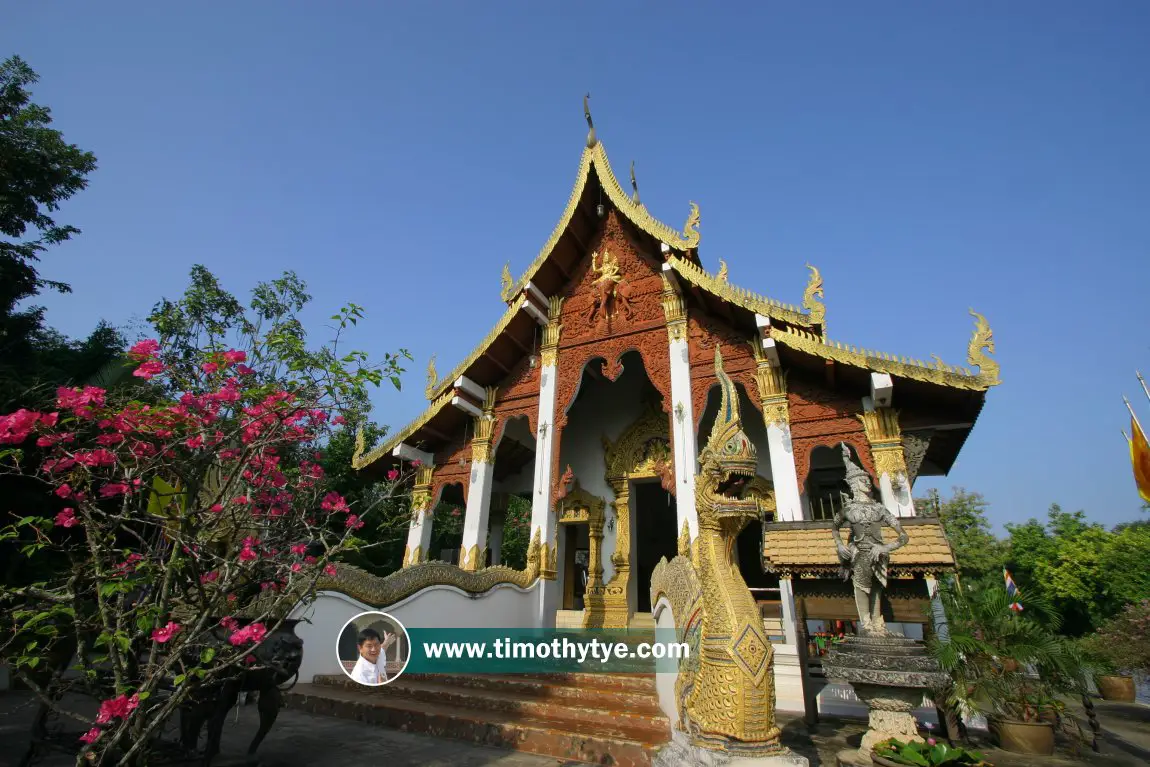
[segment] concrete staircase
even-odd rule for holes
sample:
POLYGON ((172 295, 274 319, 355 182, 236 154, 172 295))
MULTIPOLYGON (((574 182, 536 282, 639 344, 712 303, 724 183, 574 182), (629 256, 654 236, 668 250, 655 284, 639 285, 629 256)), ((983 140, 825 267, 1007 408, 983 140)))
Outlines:
POLYGON ((654 674, 559 673, 523 675, 404 675, 385 686, 370 688, 359 685, 344 676, 316 676, 312 684, 297 684, 287 695, 287 706, 310 713, 335 716, 398 729, 571 760, 618 767, 648 767, 656 750, 670 739, 670 724, 658 705, 654 674))

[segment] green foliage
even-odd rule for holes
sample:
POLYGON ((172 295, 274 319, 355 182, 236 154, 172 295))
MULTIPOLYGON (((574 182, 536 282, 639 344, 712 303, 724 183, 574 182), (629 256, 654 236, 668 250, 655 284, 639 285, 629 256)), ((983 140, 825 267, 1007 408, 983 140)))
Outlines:
POLYGON ((937 504, 939 516, 954 552, 961 577, 972 578, 999 573, 1005 559, 1005 546, 993 535, 987 513, 988 504, 981 494, 956 487, 951 498, 937 504))
POLYGON ((1082 640, 1083 651, 1101 663, 1107 673, 1145 673, 1150 671, 1150 598, 1127 605, 1123 611, 1103 624, 1096 632, 1082 640))
POLYGON ((961 748, 954 748, 940 741, 916 742, 918 741, 904 742, 892 738, 875 744, 872 749, 875 755, 902 765, 912 765, 919 767, 993 767, 990 763, 986 762, 980 753, 961 748))
POLYGON ((1052 602, 1063 617, 1065 633, 1076 636, 1087 633, 1120 611, 1128 603, 1150 598, 1150 573, 1144 565, 1150 558, 1150 527, 1139 524, 1122 525, 1111 531, 1098 524, 1088 522, 1083 511, 1065 512, 1056 503, 1050 508, 1045 526, 1034 519, 1020 525, 1006 525, 1009 534, 1007 563, 1024 594, 1039 592, 1052 602))
POLYGON ((1035 590, 1019 596, 1024 611, 1016 613, 1009 608, 1012 600, 1001 586, 967 585, 960 587, 945 584, 940 591, 948 622, 948 638, 930 638, 928 647, 944 671, 951 675, 953 684, 947 695, 947 703, 964 715, 977 712, 988 716, 1018 721, 1035 721, 1046 712, 1061 710, 1060 694, 1082 695, 1086 690, 1088 677, 1096 669, 1076 643, 1060 633, 1061 616, 1051 603, 1035 590))
POLYGON ((501 560, 503 564, 518 569, 525 568, 531 533, 531 499, 513 495, 509 497, 508 507, 505 515, 501 548, 501 560))
POLYGON ((64 141, 61 131, 49 127, 52 121, 49 108, 31 102, 29 87, 38 81, 38 76, 19 56, 0 62, 0 225, 0 307, 0 359, 21 350, 25 343, 41 326, 42 315, 37 308, 16 312, 17 302, 33 297, 46 287, 67 291, 67 284, 42 279, 35 265, 48 246, 64 241, 80 230, 58 222, 51 215, 61 203, 86 187, 87 177, 96 167, 95 156, 64 141), (30 230, 36 233, 35 239, 22 240, 30 230))

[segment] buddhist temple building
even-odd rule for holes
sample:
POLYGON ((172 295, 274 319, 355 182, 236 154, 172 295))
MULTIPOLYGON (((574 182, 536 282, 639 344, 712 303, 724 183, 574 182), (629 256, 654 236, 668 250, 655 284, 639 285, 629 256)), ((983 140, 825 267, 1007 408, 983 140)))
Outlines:
MULTIPOLYGON (((661 625, 651 583, 660 560, 690 554, 700 533, 700 455, 714 426, 736 413, 758 465, 745 490, 760 512, 738 535, 731 554, 760 613, 762 633, 773 646, 777 708, 801 711, 821 689, 820 710, 833 711, 837 701, 817 678, 818 654, 834 634, 851 630, 858 616, 831 537, 831 521, 843 502, 842 444, 874 480, 875 496, 904 525, 910 543, 891 554, 888 625, 918 639, 931 631, 931 602, 936 576, 954 568, 953 554, 938 520, 916 507, 913 492, 918 477, 945 475, 953 466, 999 373, 988 323, 973 310, 966 366, 914 359, 850 344, 829 331, 823 276, 816 267, 794 264, 793 304, 738 284, 739 254, 705 257, 700 237, 703 214, 695 203, 684 204, 685 223, 676 228, 654 217, 641 201, 632 169, 629 192, 622 187, 587 113, 589 129, 566 206, 542 247, 517 277, 505 266, 500 299, 507 309, 471 352, 445 372, 429 371, 426 410, 375 448, 356 451, 355 469, 381 478, 394 468, 415 469, 412 520, 404 556, 404 571, 374 584, 353 578, 327 587, 371 606, 399 605, 408 610, 437 585, 467 592, 471 603, 442 592, 435 610, 457 610, 454 620, 486 620, 491 625, 642 627, 661 625), (515 495, 530 503, 534 565, 523 577, 500 575, 503 515, 515 495), (457 550, 431 550, 437 517, 429 511, 445 502, 459 506, 465 519, 457 550), (736 394, 728 403, 716 372, 719 358, 736 394), (424 565, 430 560, 446 561, 458 576, 424 565)), ((436 621, 430 607, 413 620, 436 621)))

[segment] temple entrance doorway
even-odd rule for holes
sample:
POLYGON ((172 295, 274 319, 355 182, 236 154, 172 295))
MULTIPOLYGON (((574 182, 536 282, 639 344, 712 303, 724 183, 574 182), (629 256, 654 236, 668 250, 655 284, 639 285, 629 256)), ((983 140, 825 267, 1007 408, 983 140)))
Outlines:
POLYGON ((631 501, 633 517, 632 525, 634 585, 634 602, 636 616, 649 616, 652 608, 650 597, 651 576, 661 558, 672 559, 677 553, 678 541, 676 499, 664 489, 658 480, 633 482, 631 501))
POLYGON ((585 593, 588 580, 590 549, 589 523, 571 523, 562 525, 560 533, 564 536, 560 550, 564 553, 563 592, 562 610, 581 611, 585 608, 585 593))

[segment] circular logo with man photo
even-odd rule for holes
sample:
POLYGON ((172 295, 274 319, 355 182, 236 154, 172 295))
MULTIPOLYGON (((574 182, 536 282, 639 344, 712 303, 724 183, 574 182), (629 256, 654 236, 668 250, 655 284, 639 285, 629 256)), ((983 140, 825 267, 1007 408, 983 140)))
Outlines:
POLYGON ((337 643, 337 654, 342 669, 352 680, 360 684, 371 686, 383 685, 399 677, 408 663, 410 655, 410 642, 407 630, 399 620, 387 613, 372 611, 358 614, 346 622, 339 633, 337 643))

